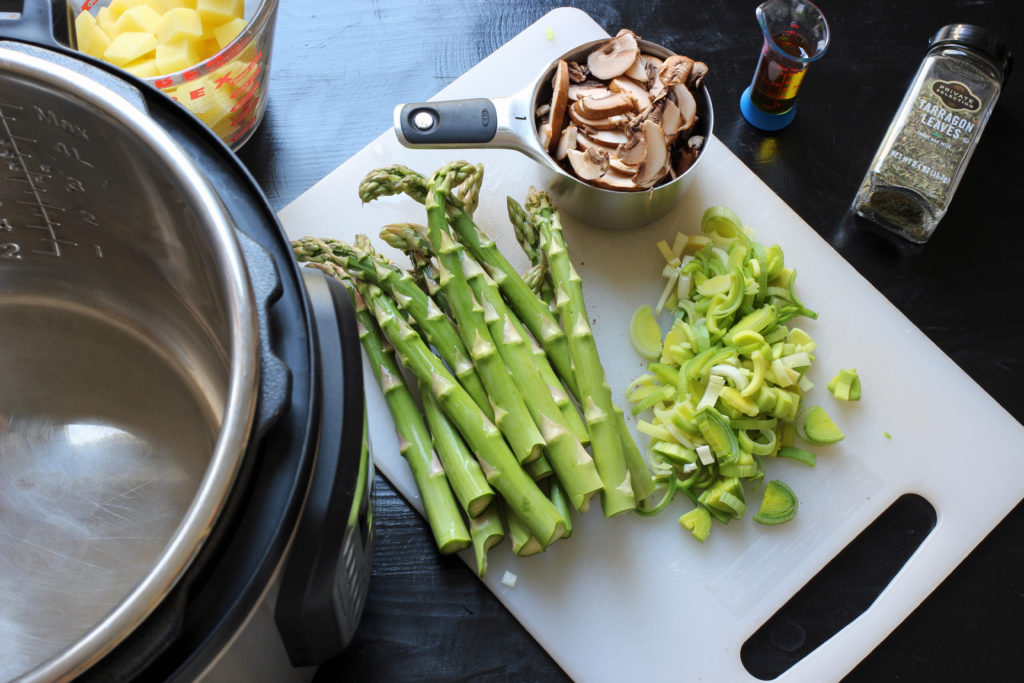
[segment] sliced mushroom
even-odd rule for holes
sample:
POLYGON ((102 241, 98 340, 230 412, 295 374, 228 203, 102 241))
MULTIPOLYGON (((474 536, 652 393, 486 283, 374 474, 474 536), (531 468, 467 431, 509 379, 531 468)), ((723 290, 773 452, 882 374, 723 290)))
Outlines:
POLYGON ((608 85, 610 91, 627 95, 633 101, 634 109, 638 112, 642 111, 651 105, 651 100, 645 87, 633 79, 628 77, 621 76, 611 80, 608 85))
POLYGON ((568 151, 576 149, 577 143, 578 130, 575 126, 570 124, 562 132, 559 138, 559 142, 556 146, 555 155, 556 160, 560 161, 566 158, 568 151))
POLYGON ((611 93, 606 96, 598 98, 590 96, 585 97, 579 101, 579 110, 582 115, 588 118, 598 119, 628 112, 632 107, 632 100, 625 95, 617 93, 611 93))
POLYGON ((704 77, 708 71, 708 66, 703 62, 698 61, 694 63, 689 76, 687 84, 691 89, 695 90, 700 88, 704 77))
POLYGON ((538 106, 535 112, 535 117, 539 119, 546 117, 550 114, 551 107, 550 103, 545 103, 539 106, 538 106))
POLYGON ((610 130, 596 130, 589 136, 597 143, 607 147, 616 148, 620 145, 627 143, 628 139, 627 133, 621 129, 612 129, 610 130))
POLYGON ((578 102, 569 107, 569 114, 572 121, 578 126, 582 128, 591 128, 597 130, 608 130, 621 127, 628 121, 628 117, 621 114, 595 119, 588 118, 580 112, 580 103, 578 102))
POLYGON ((635 184, 643 188, 653 187, 665 174, 669 158, 669 152, 664 133, 659 125, 651 120, 646 120, 643 125, 643 133, 646 141, 647 151, 646 157, 638 169, 634 177, 635 184))
POLYGON ((588 55, 588 66, 592 75, 597 78, 610 79, 623 74, 634 62, 640 53, 636 35, 627 29, 623 29, 613 38, 588 55))
POLYGON ((563 125, 568 104, 569 73, 567 61, 559 60, 553 80, 552 87, 553 88, 550 116, 551 137, 546 147, 550 152, 556 149, 563 125))
POLYGON ((682 127, 683 122, 681 113, 678 107, 672 99, 668 98, 663 98, 653 107, 649 118, 659 124, 664 132, 668 144, 672 145, 675 141, 682 127))
POLYGON ((573 102, 581 100, 586 97, 592 97, 599 98, 612 94, 611 90, 603 81, 593 80, 588 80, 581 83, 574 83, 569 86, 568 94, 569 100, 573 102))
POLYGON ((631 175, 609 168, 609 170, 599 177, 591 180, 592 184, 603 189, 622 191, 635 191, 641 189, 636 183, 631 175))
POLYGON ((646 138, 642 129, 631 129, 630 134, 626 143, 620 146, 611 157, 620 161, 624 165, 630 167, 631 172, 635 173, 641 164, 643 164, 647 157, 647 145, 646 138))
POLYGON ((643 54, 642 59, 647 75, 647 81, 650 83, 654 83, 658 80, 657 75, 659 70, 663 63, 662 59, 653 55, 643 54))
POLYGON ((550 145, 552 134, 551 124, 549 120, 544 120, 540 125, 538 129, 541 144, 544 149, 550 150, 550 145))
POLYGON ((609 169, 608 153, 596 147, 593 147, 585 151, 575 150, 568 150, 567 156, 574 171, 582 180, 595 180, 604 174, 609 169))
POLYGON ((666 86, 682 85, 686 84, 692 69, 694 62, 691 58, 680 55, 674 55, 667 58, 658 69, 658 79, 666 86))
POLYGON ((679 131, 689 130, 696 122, 697 108, 697 103, 695 98, 688 88, 682 85, 672 86, 673 96, 679 109, 681 120, 679 131))
POLYGON ((648 76, 645 63, 642 55, 638 54, 637 57, 623 75, 628 77, 640 83, 648 83, 648 76))

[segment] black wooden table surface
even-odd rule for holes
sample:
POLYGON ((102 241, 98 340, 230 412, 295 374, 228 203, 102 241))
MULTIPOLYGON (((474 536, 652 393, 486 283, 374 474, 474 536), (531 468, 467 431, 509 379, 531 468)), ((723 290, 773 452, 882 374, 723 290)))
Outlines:
MULTIPOLYGON (((828 54, 811 68, 801 91, 797 121, 777 136, 759 133, 742 121, 736 101, 752 76, 762 38, 754 18, 755 1, 625 0, 618 2, 573 2, 611 33, 628 26, 646 39, 701 57, 712 69, 707 81, 715 100, 716 136, 1018 421, 1024 421, 1024 305, 1024 223, 1024 74, 1012 75, 948 214, 929 244, 919 248, 875 231, 849 213, 851 198, 935 30, 948 23, 965 22, 991 27, 1024 50, 1024 16, 1015 2, 932 0, 821 2, 834 38, 828 54)), ((389 127, 394 104, 427 99, 554 7, 550 2, 454 0, 352 2, 348 1, 282 0, 274 45, 270 106, 263 125, 239 154, 264 189, 274 209, 279 210, 389 127)), ((439 557, 422 519, 383 478, 377 477, 377 543, 371 589, 359 632, 347 652, 321 669, 324 680, 556 680, 564 673, 459 559, 439 557)), ((1024 507, 1018 506, 939 588, 848 677, 851 681, 1008 679, 1017 667, 1024 629, 1024 507)), ((701 653, 688 653, 680 643, 681 679, 699 677, 701 653)), ((991 477, 1024 477, 1024 460, 1019 468, 989 473, 991 477)), ((985 490, 964 490, 981 507, 986 505, 985 490)), ((1022 443, 1004 444, 1024 458, 1022 443)), ((971 415, 963 415, 964 429, 971 430, 971 415)))

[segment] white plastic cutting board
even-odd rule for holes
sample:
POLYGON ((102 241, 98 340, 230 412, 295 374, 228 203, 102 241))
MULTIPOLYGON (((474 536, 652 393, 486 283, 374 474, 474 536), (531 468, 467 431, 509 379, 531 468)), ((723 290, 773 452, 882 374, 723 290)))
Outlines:
MULTIPOLYGON (((629 232, 600 231, 564 218, 567 240, 585 287, 586 300, 614 397, 624 406, 623 390, 645 367, 628 342, 627 325, 635 306, 658 301, 663 261, 654 244, 679 232, 698 232, 700 214, 710 205, 729 205, 753 228, 758 241, 782 245, 787 263, 798 268, 797 292, 820 318, 799 322, 819 343, 811 378, 817 385, 807 401, 825 406, 848 436, 841 444, 820 449, 816 468, 792 462, 768 461, 768 477, 786 480, 800 497, 800 514, 789 524, 767 528, 751 521, 715 526, 708 541, 699 545, 675 521, 690 504, 681 500, 653 520, 632 516, 604 519, 597 505, 577 519, 574 535, 536 556, 516 559, 505 542, 492 551, 485 583, 573 679, 583 681, 680 680, 690 672, 704 681, 754 681, 740 662, 740 647, 750 635, 902 493, 919 493, 937 509, 937 526, 869 610, 777 680, 838 680, 881 642, 1024 496, 1024 476, 991 477, 990 472, 1022 472, 1019 449, 1024 429, 915 327, 715 138, 707 146, 701 173, 677 210, 657 223, 629 232), (856 367, 863 381, 864 400, 846 405, 830 398, 823 386, 842 367, 856 367), (962 494, 976 484, 986 488, 985 506, 962 494), (519 577, 514 589, 500 583, 507 569, 519 577), (958 429, 962 416, 971 415, 972 429, 958 429)), ((424 222, 423 207, 404 196, 361 205, 356 185, 370 169, 398 162, 428 174, 449 160, 466 159, 486 167, 477 219, 514 263, 527 266, 505 215, 506 194, 524 202, 529 187, 542 181, 533 162, 517 152, 501 150, 410 150, 399 146, 391 128, 279 213, 289 237, 328 236, 350 240, 361 231, 398 262, 405 259, 378 240, 379 227, 397 221, 424 222)), ((509 95, 530 83, 546 64, 575 45, 608 35, 588 15, 565 7, 549 13, 439 93, 435 99, 509 95)), ((393 424, 373 377, 366 371, 370 433, 376 466, 420 510, 415 484, 399 452, 393 424)), ((751 493, 749 503, 756 506, 761 493, 751 493)))

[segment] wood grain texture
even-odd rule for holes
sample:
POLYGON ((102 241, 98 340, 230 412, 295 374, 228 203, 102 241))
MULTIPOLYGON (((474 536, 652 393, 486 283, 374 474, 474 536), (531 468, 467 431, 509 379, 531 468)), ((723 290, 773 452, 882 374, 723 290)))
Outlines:
MULTIPOLYGON (((715 103, 716 135, 900 310, 1019 421, 1023 421, 1024 287, 1020 262, 1024 241, 1020 220, 1024 150, 1024 80, 1012 74, 950 210, 929 244, 920 248, 878 231, 848 212, 855 190, 926 48, 928 36, 948 22, 978 23, 1019 42, 1024 20, 1015 3, 912 0, 901 2, 820 3, 834 34, 829 53, 812 67, 801 89, 797 120, 779 135, 765 135, 750 128, 739 115, 738 96, 752 76, 761 40, 753 12, 756 2, 624 1, 575 3, 611 33, 628 26, 646 38, 703 59, 712 67, 707 82, 715 103)), ((557 5, 551 2, 446 0, 368 3, 285 0, 281 4, 271 69, 270 104, 265 122, 239 155, 262 186, 273 209, 280 209, 390 127, 394 105, 428 98, 557 5)), ((374 681, 479 680, 552 681, 565 675, 459 559, 439 557, 421 519, 386 481, 377 476, 377 542, 370 596, 359 632, 346 653, 322 668, 320 679, 374 681)), ((1006 679, 1024 636, 1024 506, 1018 506, 917 611, 850 674, 849 681, 1006 679)), ((699 674, 700 653, 682 654, 681 680, 699 674)), ((1024 476, 1024 446, 1005 444, 1021 453, 1021 468, 991 476, 1024 476)), ((983 490, 963 492, 984 505, 983 490)), ((878 339, 899 354, 899 340, 878 339)), ((359 221, 359 216, 339 216, 338 221, 359 221)))

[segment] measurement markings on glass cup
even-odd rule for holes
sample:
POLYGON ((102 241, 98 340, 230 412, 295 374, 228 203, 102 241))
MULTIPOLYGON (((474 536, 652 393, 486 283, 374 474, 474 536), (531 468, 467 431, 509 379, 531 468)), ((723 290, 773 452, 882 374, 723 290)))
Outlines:
MULTIPOLYGON (((20 227, 41 232, 27 252, 47 256, 62 257, 66 249, 80 246, 79 242, 59 236, 58 230, 64 227, 60 219, 69 214, 69 209, 58 204, 59 198, 52 190, 73 194, 87 191, 86 185, 66 168, 37 160, 33 152, 41 149, 38 139, 15 133, 13 125, 25 114, 36 123, 54 126, 88 140, 87 136, 81 127, 58 118, 53 112, 34 105, 30 111, 18 105, 0 102, 0 170, 6 183, 18 188, 20 193, 28 197, 14 200, 16 206, 29 207, 31 220, 22 223, 20 227)), ((77 147, 64 141, 51 144, 50 152, 73 165, 79 164, 83 173, 94 167, 77 147)), ((25 240, 0 242, 0 260, 23 260, 25 240)), ((98 228, 97 216, 81 208, 69 215, 80 224, 98 228)), ((15 226, 7 216, 0 215, 0 239, 15 232, 15 226)), ((92 244, 96 257, 103 258, 102 247, 98 244, 92 244)), ((0 201, 0 214, 4 204, 0 201)))

